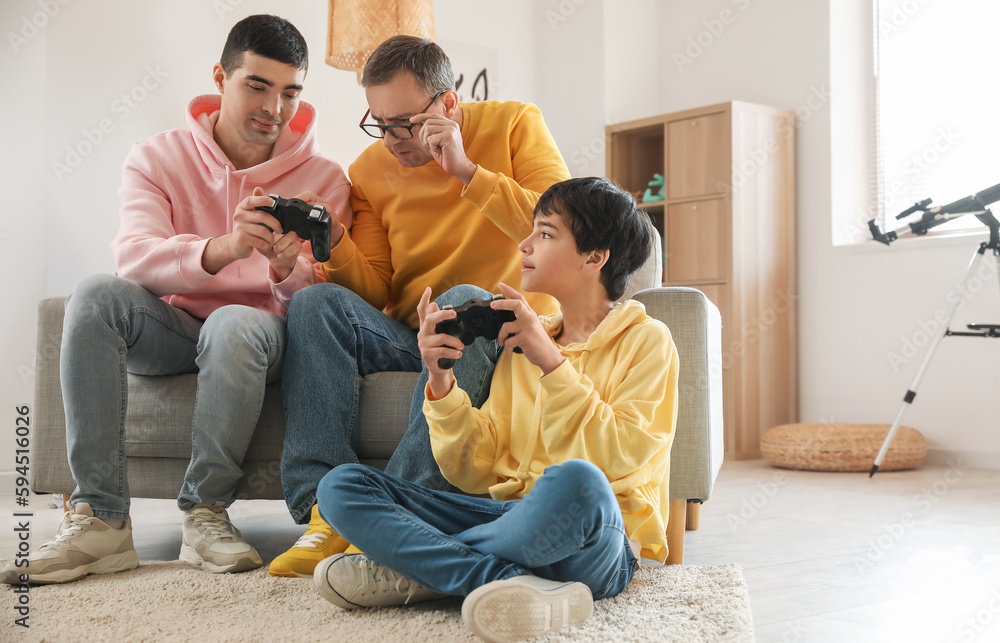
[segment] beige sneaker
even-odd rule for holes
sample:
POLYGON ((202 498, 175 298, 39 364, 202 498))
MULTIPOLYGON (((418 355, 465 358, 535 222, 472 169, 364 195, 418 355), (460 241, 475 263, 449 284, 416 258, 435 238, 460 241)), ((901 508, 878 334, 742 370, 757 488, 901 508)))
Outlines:
POLYGON ((466 624, 480 637, 490 642, 499 643, 529 639, 569 626, 582 624, 591 617, 593 610, 592 593, 587 585, 577 582, 561 582, 544 579, 531 575, 521 575, 509 579, 494 581, 477 588, 466 597, 462 606, 462 617, 466 624))
POLYGON ((77 503, 64 517, 55 538, 27 557, 28 565, 18 567, 13 561, 0 572, 0 582, 8 584, 20 584, 20 575, 28 574, 30 584, 48 584, 74 581, 88 574, 105 574, 135 569, 138 565, 138 558, 133 543, 130 519, 121 529, 112 528, 94 515, 89 503, 77 503))
POLYGON ((329 601, 345 610, 351 610, 363 607, 379 607, 400 605, 443 598, 444 595, 428 589, 361 554, 350 554, 342 553, 323 560, 316 566, 313 579, 320 594, 329 601))
POLYGON ((227 511, 223 510, 217 512, 205 507, 196 507, 185 512, 182 534, 182 543, 179 559, 213 573, 224 573, 245 571, 261 567, 263 563, 257 551, 243 539, 240 531, 231 524, 227 511))

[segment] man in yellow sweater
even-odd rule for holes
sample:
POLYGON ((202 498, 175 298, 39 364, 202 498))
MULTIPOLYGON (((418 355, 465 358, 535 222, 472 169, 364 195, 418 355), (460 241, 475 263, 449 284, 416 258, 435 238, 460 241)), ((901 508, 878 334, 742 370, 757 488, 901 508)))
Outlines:
MULTIPOLYGON (((355 217, 350 235, 342 225, 333 231, 331 257, 321 268, 328 282, 299 291, 289 304, 286 355, 282 377, 287 428, 282 463, 282 482, 287 505, 296 522, 310 521, 304 537, 270 564, 271 575, 309 576, 318 561, 345 549, 349 543, 332 531, 315 510, 317 485, 326 473, 339 464, 357 462, 358 376, 385 371, 422 371, 417 339, 417 305, 425 287, 430 286, 439 303, 457 305, 469 299, 487 297, 499 281, 520 285, 518 242, 531 231, 533 208, 541 193, 570 174, 536 106, 515 102, 459 103, 450 62, 444 52, 431 41, 399 35, 380 45, 367 61, 362 80, 370 108, 361 121, 362 130, 380 140, 367 148, 349 168, 355 217)), ((451 489, 435 464, 422 408, 425 370, 412 401, 409 428, 386 467, 388 472, 432 489, 451 489)), ((478 405, 485 399, 499 349, 496 341, 479 340, 454 373, 478 405)), ((555 312, 555 302, 547 295, 531 295, 531 305, 543 312, 555 312)))
POLYGON ((678 357, 669 330, 634 301, 613 305, 651 250, 650 225, 630 195, 604 179, 588 178, 561 182, 545 192, 536 206, 533 231, 521 244, 523 289, 550 294, 560 302, 561 314, 538 317, 520 292, 501 283, 505 300, 491 302, 493 308, 515 311, 517 320, 503 324, 498 337, 505 350, 497 363, 488 400, 477 410, 450 370, 439 368, 440 358, 462 358, 467 349, 457 338, 436 332, 437 324, 456 315, 431 303, 429 288, 421 298, 419 344, 429 375, 424 406, 435 457, 445 477, 467 494, 490 494, 485 498, 426 489, 359 463, 340 466, 324 478, 319 489, 319 512, 336 529, 366 554, 336 554, 317 565, 313 579, 322 595, 343 609, 401 604, 451 595, 465 596, 462 616, 473 631, 490 641, 522 640, 589 619, 593 599, 617 595, 627 586, 641 558, 662 563, 667 555, 665 532, 668 515, 668 468, 677 408, 678 357))

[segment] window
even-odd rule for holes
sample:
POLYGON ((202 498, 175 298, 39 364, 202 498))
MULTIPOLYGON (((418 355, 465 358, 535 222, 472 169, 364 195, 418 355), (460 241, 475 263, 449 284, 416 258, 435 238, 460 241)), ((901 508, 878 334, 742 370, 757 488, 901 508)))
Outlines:
MULTIPOLYGON (((896 220, 895 216, 918 201, 931 197, 934 205, 942 205, 1000 183, 1000 51, 996 38, 996 27, 1000 22, 1000 3, 995 0, 874 0, 877 110, 875 166, 878 185, 878 205, 884 229, 895 229, 916 219, 896 220)), ((930 234, 986 229, 975 217, 965 216, 933 228, 930 234)))

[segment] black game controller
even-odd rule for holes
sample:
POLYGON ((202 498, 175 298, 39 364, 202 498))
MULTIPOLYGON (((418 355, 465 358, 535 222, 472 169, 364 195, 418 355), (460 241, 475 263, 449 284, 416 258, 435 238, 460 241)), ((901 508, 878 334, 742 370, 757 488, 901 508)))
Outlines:
POLYGON ((282 227, 282 233, 294 232, 304 241, 311 241, 313 257, 319 262, 327 262, 330 256, 331 220, 324 206, 311 205, 297 198, 285 199, 275 194, 268 195, 273 201, 272 205, 257 207, 258 210, 266 211, 278 220, 282 227))
MULTIPOLYGON (((503 295, 496 295, 489 299, 472 299, 458 306, 443 305, 442 310, 455 310, 457 317, 440 322, 435 326, 435 331, 440 334, 446 334, 456 337, 467 346, 473 343, 477 337, 483 337, 487 339, 496 340, 502 325, 507 322, 516 321, 516 316, 513 311, 502 309, 494 309, 490 307, 491 301, 504 299, 503 295)), ((441 369, 449 369, 453 367, 456 360, 449 358, 442 358, 437 361, 441 369)), ((515 347, 514 352, 521 353, 520 349, 515 347)))

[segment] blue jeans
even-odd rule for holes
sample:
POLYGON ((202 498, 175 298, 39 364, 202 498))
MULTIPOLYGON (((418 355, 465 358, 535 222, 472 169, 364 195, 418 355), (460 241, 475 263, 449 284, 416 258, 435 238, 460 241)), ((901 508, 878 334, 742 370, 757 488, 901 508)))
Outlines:
POLYGON ((183 511, 197 504, 230 504, 242 473, 241 466, 262 407, 265 384, 279 379, 286 323, 280 315, 236 304, 219 308, 203 321, 169 304, 130 281, 112 275, 95 275, 82 281, 66 301, 60 368, 66 420, 69 465, 77 485, 70 502, 88 502, 98 518, 127 519, 130 499, 125 458, 124 423, 128 400, 127 373, 152 376, 198 373, 192 427, 192 456, 177 503, 183 511))
POLYGON ((548 467, 529 494, 519 501, 501 501, 427 489, 363 465, 342 465, 326 476, 319 487, 319 513, 336 531, 376 561, 430 589, 444 594, 464 596, 486 583, 529 573, 549 580, 585 582, 595 598, 613 597, 625 589, 638 564, 629 546, 619 505, 603 471, 591 463, 579 459, 548 467))
MULTIPOLYGON (((321 479, 337 465, 359 462, 357 454, 359 398, 359 377, 386 371, 421 372, 411 400, 408 428, 385 468, 388 473, 432 489, 448 490, 452 488, 441 474, 430 447, 429 432, 423 413, 424 390, 429 377, 418 350, 416 330, 379 312, 351 290, 333 283, 312 285, 294 294, 288 310, 288 337, 282 384, 287 429, 281 465, 283 491, 291 515, 298 524, 306 522, 316 501, 316 491, 321 479)), ((499 352, 498 343, 480 338, 463 352, 453 369, 458 385, 467 392, 474 406, 480 406, 488 396, 492 375, 499 352)), ((457 305, 472 299, 492 296, 476 286, 463 285, 452 288, 435 300, 440 305, 457 305)))

